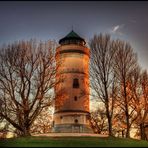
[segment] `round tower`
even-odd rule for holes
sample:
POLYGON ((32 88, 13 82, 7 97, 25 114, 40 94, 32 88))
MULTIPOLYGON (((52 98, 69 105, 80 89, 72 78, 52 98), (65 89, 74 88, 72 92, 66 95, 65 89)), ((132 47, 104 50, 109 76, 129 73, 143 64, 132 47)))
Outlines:
POLYGON ((88 133, 92 133, 92 129, 90 128, 89 121, 89 58, 90 54, 88 49, 85 44, 86 44, 85 40, 73 31, 71 31, 68 35, 60 40, 59 41, 60 46, 56 48, 56 61, 57 65, 56 78, 55 95, 56 93, 55 104, 54 118, 53 125, 53 132, 57 132, 88 133))

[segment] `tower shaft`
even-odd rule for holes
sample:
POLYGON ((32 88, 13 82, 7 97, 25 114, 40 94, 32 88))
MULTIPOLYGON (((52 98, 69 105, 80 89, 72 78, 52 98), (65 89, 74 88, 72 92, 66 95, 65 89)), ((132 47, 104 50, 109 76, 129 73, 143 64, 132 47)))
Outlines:
POLYGON ((89 70, 89 50, 84 44, 85 42, 81 39, 83 38, 73 38, 69 37, 66 39, 61 39, 61 45, 57 48, 56 53, 57 70, 56 75, 56 81, 57 83, 55 89, 56 96, 55 101, 54 123, 54 126, 53 131, 56 132, 75 132, 88 133, 92 132, 92 131, 89 125, 89 70))

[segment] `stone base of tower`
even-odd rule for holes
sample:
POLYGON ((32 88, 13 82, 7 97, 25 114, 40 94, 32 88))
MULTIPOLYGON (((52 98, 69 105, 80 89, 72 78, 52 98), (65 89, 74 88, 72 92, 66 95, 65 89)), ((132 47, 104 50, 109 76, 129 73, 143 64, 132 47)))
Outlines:
POLYGON ((93 133, 93 131, 91 127, 90 128, 89 120, 88 115, 89 117, 89 113, 81 112, 61 112, 59 113, 55 113, 54 116, 54 124, 52 130, 52 132, 59 133, 93 133))
POLYGON ((63 125, 65 124, 61 125, 56 125, 53 127, 53 131, 51 132, 60 133, 93 133, 92 129, 88 126, 87 125, 83 125, 77 124, 79 125, 71 124, 65 125, 67 124, 63 125))

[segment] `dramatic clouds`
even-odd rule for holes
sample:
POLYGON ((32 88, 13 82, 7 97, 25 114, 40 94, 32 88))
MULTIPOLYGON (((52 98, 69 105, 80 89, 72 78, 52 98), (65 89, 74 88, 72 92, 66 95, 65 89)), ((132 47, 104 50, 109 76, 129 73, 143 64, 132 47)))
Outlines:
POLYGON ((117 25, 113 27, 112 28, 110 32, 115 34, 122 35, 123 35, 122 28, 126 25, 123 24, 121 25, 117 25))
POLYGON ((0 1, 0 44, 12 42, 16 40, 28 40, 31 38, 35 38, 43 40, 54 39, 57 41, 64 36, 70 32, 73 26, 74 31, 84 38, 88 41, 96 33, 110 33, 112 37, 119 38, 123 40, 129 41, 134 49, 138 54, 140 65, 144 68, 148 69, 148 48, 147 50, 148 44, 147 40, 148 38, 148 16, 147 18, 148 10, 148 1, 136 1, 138 2, 126 1, 87 1, 86 2, 80 1, 20 1, 0 1))

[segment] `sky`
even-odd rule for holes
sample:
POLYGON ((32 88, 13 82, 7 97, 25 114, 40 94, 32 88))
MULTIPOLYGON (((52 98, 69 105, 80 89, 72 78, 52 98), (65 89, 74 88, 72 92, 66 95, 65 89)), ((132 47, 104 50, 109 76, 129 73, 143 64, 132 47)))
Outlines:
POLYGON ((130 43, 134 50, 138 55, 138 60, 141 67, 148 70, 148 2, 146 1, 88 1, 13 1, 15 2, 7 1, 0 1, 0 46, 4 43, 10 43, 19 40, 28 40, 32 38, 36 38, 40 40, 51 40, 55 39, 57 41, 62 38, 69 33, 72 29, 83 38, 88 42, 93 36, 95 34, 104 33, 102 34, 109 33, 112 38, 118 38, 122 40, 126 41, 130 43))

